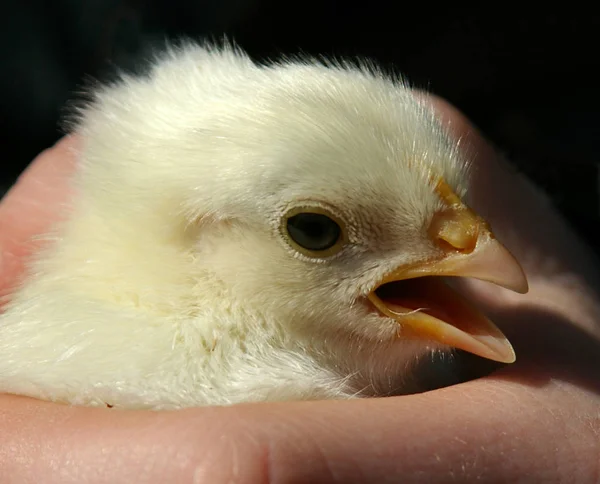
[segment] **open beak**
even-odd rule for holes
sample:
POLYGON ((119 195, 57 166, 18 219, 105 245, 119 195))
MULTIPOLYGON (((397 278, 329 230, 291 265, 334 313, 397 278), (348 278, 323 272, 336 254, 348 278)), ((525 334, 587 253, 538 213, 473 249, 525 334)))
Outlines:
POLYGON ((385 276, 367 297, 380 313, 397 321, 401 327, 403 336, 433 341, 463 350, 485 358, 505 363, 515 362, 515 353, 509 341, 497 327, 463 297, 446 285, 440 277, 446 276, 469 277, 491 282, 519 293, 526 293, 528 289, 527 279, 520 265, 507 249, 495 239, 488 224, 465 205, 452 191, 444 181, 440 181, 436 189, 447 207, 434 215, 429 228, 429 236, 442 250, 442 255, 437 259, 409 266, 401 267, 385 276))

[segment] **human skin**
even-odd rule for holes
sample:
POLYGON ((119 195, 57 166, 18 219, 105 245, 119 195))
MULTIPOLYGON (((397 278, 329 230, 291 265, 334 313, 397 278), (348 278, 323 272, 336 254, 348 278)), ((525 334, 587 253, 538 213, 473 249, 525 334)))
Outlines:
MULTIPOLYGON (((167 482, 222 483, 261 483, 512 482, 600 482, 600 287, 597 261, 536 188, 507 166, 461 114, 442 100, 427 97, 474 160, 473 207, 485 217, 523 265, 529 278, 530 292, 521 296, 487 284, 469 280, 464 285, 488 315, 503 329, 515 347, 518 361, 484 378, 422 394, 390 398, 337 401, 250 404, 159 412, 73 407, 8 395, 0 396, 0 483, 59 482, 163 483, 167 482)), ((38 157, 0 204, 0 293, 8 294, 23 272, 26 258, 40 245, 31 238, 44 232, 58 217, 61 204, 69 199, 68 178, 76 167, 76 137, 67 137, 38 157)))

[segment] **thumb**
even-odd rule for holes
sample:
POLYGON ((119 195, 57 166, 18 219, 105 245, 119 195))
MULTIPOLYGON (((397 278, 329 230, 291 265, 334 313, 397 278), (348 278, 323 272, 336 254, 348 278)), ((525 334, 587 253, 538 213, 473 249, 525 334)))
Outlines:
POLYGON ((36 241, 35 237, 46 232, 60 217, 63 204, 68 201, 70 191, 69 182, 76 165, 76 138, 66 136, 53 147, 40 154, 23 173, 15 184, 0 202, 0 297, 5 296, 23 272, 27 258, 39 248, 41 241, 36 241))

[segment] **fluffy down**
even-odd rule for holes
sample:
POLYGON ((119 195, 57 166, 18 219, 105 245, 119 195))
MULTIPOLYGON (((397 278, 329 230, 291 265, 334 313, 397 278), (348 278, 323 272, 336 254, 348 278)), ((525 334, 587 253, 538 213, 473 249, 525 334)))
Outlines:
POLYGON ((163 53, 146 76, 124 76, 116 83, 99 89, 79 116, 76 129, 82 139, 79 171, 73 182, 75 195, 65 222, 48 235, 48 245, 30 265, 29 274, 0 317, 0 391, 75 404, 157 409, 251 401, 353 397, 406 392, 415 361, 430 358, 439 346, 403 339, 399 323, 375 313, 364 298, 382 276, 394 268, 433 257, 439 249, 428 239, 426 229, 441 202, 434 189, 440 176, 462 198, 468 185, 465 161, 428 110, 400 80, 390 79, 372 67, 294 60, 259 67, 237 49, 188 45, 163 53), (323 207, 342 222, 347 240, 342 250, 329 257, 309 257, 291 245, 282 228, 284 214, 297 207, 323 207))

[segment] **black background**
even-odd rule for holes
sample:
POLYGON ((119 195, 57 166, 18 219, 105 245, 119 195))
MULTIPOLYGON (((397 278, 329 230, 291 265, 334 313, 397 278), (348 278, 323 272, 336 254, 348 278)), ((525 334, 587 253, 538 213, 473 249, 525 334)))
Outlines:
POLYGON ((593 246, 599 246, 600 236, 595 235, 599 212, 597 163, 600 158, 600 96, 598 86, 600 15, 568 5, 530 10, 484 6, 468 7, 456 2, 412 4, 388 1, 350 2, 321 1, 287 2, 280 0, 162 1, 146 2, 131 0, 5 1, 0 22, 1 67, 0 133, 3 150, 0 184, 5 190, 33 157, 63 134, 58 125, 66 104, 87 76, 103 79, 115 66, 134 68, 146 46, 183 35, 195 38, 220 37, 224 32, 257 59, 288 53, 367 56, 404 74, 415 86, 424 87, 446 98, 463 110, 519 167, 549 192, 558 206, 593 246))

